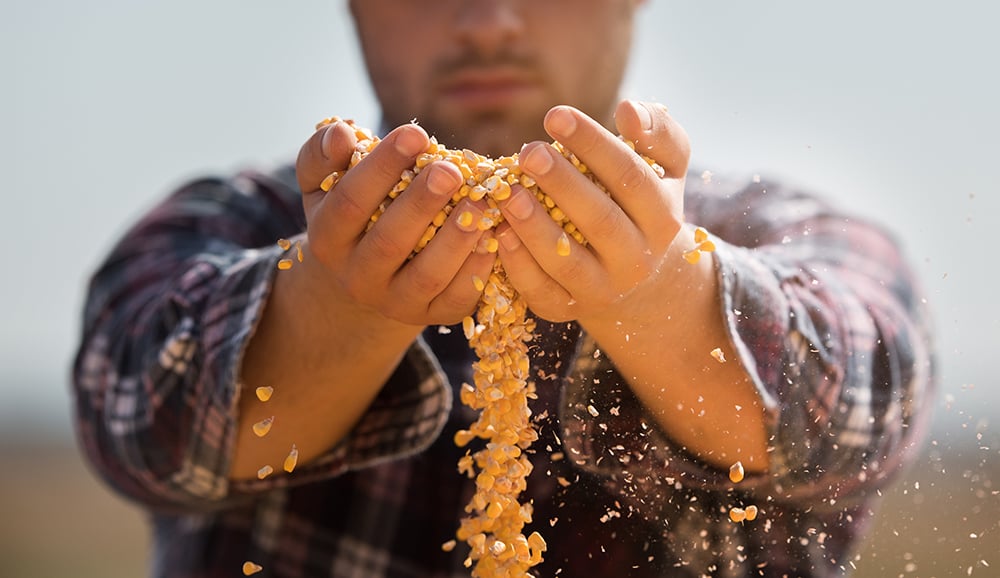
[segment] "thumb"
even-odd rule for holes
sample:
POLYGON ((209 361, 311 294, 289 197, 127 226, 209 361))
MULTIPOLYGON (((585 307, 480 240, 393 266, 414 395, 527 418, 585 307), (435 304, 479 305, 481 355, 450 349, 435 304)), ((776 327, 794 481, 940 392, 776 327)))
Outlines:
POLYGON ((301 148, 296 163, 296 173, 299 185, 303 194, 319 190, 320 184, 326 176, 335 171, 342 171, 347 169, 357 141, 354 130, 347 122, 339 120, 316 130, 301 148))
POLYGON ((647 103, 630 100, 625 100, 619 103, 615 113, 615 121, 617 129, 622 136, 636 145, 636 151, 657 161, 665 170, 668 177, 681 178, 686 175, 690 158, 690 142, 686 131, 668 113, 666 106, 656 103, 647 103))

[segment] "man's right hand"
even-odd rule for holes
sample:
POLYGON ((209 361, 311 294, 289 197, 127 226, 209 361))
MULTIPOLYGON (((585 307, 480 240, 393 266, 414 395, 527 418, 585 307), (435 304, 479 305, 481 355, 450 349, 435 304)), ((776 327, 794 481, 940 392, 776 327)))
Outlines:
POLYGON ((313 278, 329 280, 331 295, 356 303, 358 307, 399 322, 412 325, 453 324, 472 312, 479 298, 471 277, 488 278, 496 255, 476 250, 484 233, 476 227, 484 208, 466 199, 458 205, 428 245, 411 260, 407 260, 435 216, 446 206, 462 184, 462 174, 454 164, 441 160, 426 166, 366 233, 369 221, 406 169, 413 167, 417 156, 425 150, 430 142, 424 129, 413 123, 395 128, 367 157, 345 173, 328 193, 320 189, 320 182, 333 171, 346 171, 357 143, 354 128, 341 120, 319 128, 301 148, 296 166, 307 222, 304 266, 313 268, 313 278), (474 216, 470 225, 460 226, 457 216, 467 210, 474 216))

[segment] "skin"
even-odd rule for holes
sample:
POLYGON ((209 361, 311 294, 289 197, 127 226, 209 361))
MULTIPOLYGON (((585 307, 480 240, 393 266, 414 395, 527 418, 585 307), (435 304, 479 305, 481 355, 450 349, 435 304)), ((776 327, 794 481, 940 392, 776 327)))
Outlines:
POLYGON ((425 4, 410 0, 358 0, 350 3, 371 78, 391 130, 382 144, 326 194, 318 189, 326 174, 346 168, 355 142, 352 131, 341 122, 320 129, 303 145, 296 165, 306 214, 305 261, 280 274, 242 364, 243 383, 273 385, 276 395, 264 405, 248 390, 240 400, 241 423, 231 474, 234 479, 252 478, 263 463, 279 464, 295 442, 303 465, 326 451, 351 430, 421 330, 427 325, 455 323, 472 312, 479 297, 469 278, 487 276, 495 256, 476 250, 484 236, 496 234, 501 242, 500 257, 511 280, 536 314, 551 320, 577 320, 596 339, 667 434, 702 460, 723 469, 739 459, 750 473, 767 469, 767 444, 763 406, 747 374, 730 351, 718 301, 718 289, 711 253, 692 266, 681 255, 694 246, 692 229, 683 223, 683 191, 690 151, 688 136, 661 105, 618 101, 617 93, 629 51, 633 18, 640 3, 630 0, 445 0, 425 4), (406 260, 427 225, 461 184, 457 168, 443 161, 422 172, 368 233, 361 235, 370 215, 427 142, 430 132, 451 148, 465 147, 493 155, 521 150, 522 166, 555 200, 592 244, 574 247, 566 258, 554 252, 560 230, 534 198, 518 189, 502 207, 506 222, 493 233, 462 229, 455 220, 461 210, 481 211, 466 200, 417 258, 406 260), (547 143, 555 138, 568 147, 610 188, 607 195, 587 180, 547 143), (613 133, 620 133, 667 170, 662 179, 613 133), (279 416, 269 436, 256 439, 249 425, 271 415, 279 416), (730 362, 719 364, 707 353, 722 346, 730 362))

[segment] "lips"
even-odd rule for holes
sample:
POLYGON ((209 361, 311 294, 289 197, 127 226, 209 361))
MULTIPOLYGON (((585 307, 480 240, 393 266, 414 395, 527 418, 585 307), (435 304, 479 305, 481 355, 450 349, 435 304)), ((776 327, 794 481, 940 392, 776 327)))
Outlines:
POLYGON ((488 109, 505 108, 516 104, 517 100, 538 89, 538 84, 531 75, 519 70, 505 69, 467 69, 448 75, 439 88, 440 95, 449 105, 472 109, 488 109))

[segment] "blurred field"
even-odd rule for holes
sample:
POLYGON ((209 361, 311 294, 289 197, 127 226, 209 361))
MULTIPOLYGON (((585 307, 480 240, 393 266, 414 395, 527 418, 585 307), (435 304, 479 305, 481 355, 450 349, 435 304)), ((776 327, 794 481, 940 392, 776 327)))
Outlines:
MULTIPOLYGON (((134 578, 143 576, 149 543, 145 521, 138 510, 113 495, 88 470, 69 441, 59 438, 9 443, 0 447, 0 458, 7 467, 0 481, 0 575, 15 578, 73 577, 78 578, 134 578)), ((856 569, 853 575, 858 578, 1000 576, 1000 478, 997 435, 977 439, 977 433, 957 425, 952 433, 938 431, 927 451, 907 476, 886 493, 879 520, 868 543, 851 563, 856 569)))

